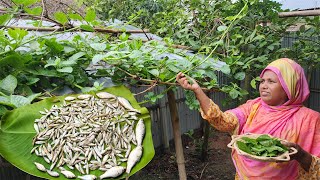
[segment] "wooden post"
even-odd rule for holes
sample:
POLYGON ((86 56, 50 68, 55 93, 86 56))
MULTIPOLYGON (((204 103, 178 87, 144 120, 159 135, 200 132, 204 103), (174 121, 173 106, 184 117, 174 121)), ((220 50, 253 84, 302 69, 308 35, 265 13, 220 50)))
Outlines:
POLYGON ((176 99, 173 90, 169 90, 167 93, 169 106, 173 131, 175 146, 176 156, 177 166, 178 164, 179 178, 181 180, 186 180, 187 178, 185 168, 185 161, 184 156, 182 143, 181 136, 179 120, 176 102, 176 99))

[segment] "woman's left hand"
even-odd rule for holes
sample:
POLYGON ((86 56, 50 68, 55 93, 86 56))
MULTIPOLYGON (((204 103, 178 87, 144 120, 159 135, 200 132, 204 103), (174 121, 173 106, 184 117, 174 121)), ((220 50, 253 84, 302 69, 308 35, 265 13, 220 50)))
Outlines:
POLYGON ((298 144, 286 141, 281 141, 282 144, 290 148, 291 147, 295 148, 297 151, 297 153, 290 155, 290 159, 292 159, 298 161, 300 165, 301 165, 304 170, 308 172, 312 161, 312 157, 311 154, 306 151, 299 146, 298 144))

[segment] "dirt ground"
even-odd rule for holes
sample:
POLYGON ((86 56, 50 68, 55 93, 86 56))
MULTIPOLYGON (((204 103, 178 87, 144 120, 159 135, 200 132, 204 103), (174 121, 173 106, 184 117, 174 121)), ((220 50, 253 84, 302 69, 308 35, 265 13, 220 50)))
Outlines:
MULTIPOLYGON (((235 170, 231 157, 231 149, 226 146, 232 140, 228 134, 219 132, 214 130, 211 130, 209 141, 208 150, 208 156, 205 161, 201 161, 200 155, 200 147, 201 137, 195 137, 191 138, 185 135, 182 136, 182 139, 184 148, 185 166, 187 174, 187 179, 194 180, 198 179, 205 180, 234 180, 235 170)), ((159 180, 157 179, 174 180, 179 179, 178 167, 177 167, 174 150, 174 146, 173 143, 169 150, 165 151, 156 149, 156 153, 153 159, 147 166, 128 179, 133 180, 159 180)))

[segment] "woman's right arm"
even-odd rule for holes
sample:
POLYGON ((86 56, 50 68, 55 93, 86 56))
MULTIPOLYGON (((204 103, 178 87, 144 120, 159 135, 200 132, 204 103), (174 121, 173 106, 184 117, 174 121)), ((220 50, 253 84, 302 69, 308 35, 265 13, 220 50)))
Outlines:
POLYGON ((193 91, 196 97, 200 104, 201 109, 205 112, 206 112, 209 110, 210 106, 210 99, 204 92, 198 84, 197 82, 192 79, 189 80, 194 82, 190 83, 185 75, 181 72, 179 72, 176 77, 176 81, 180 84, 182 88, 193 91))
POLYGON ((195 80, 189 78, 189 81, 188 79, 185 75, 180 72, 180 73, 177 74, 176 81, 180 84, 182 88, 193 91, 198 101, 199 101, 201 110, 200 110, 202 117, 208 121, 212 126, 221 131, 233 133, 235 129, 237 129, 239 126, 238 120, 236 116, 231 113, 225 113, 220 110, 219 106, 214 103, 204 92, 195 80), (194 81, 192 83, 188 82, 190 81, 194 81))

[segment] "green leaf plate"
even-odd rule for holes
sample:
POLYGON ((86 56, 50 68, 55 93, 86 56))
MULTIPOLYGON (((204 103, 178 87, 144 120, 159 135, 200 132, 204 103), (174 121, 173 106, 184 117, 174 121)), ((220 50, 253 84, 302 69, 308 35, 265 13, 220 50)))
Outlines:
MULTIPOLYGON (((30 105, 24 106, 8 112, 2 117, 0 129, 0 155, 13 165, 25 172, 38 177, 49 179, 67 179, 60 173, 59 177, 55 178, 44 172, 39 171, 35 166, 33 162, 38 162, 43 164, 48 170, 50 166, 43 158, 30 153, 31 149, 33 148, 32 141, 36 133, 33 126, 34 124, 34 120, 41 117, 39 111, 43 111, 44 108, 49 109, 55 104, 59 106, 67 95, 49 98, 48 98, 30 105)), ((151 119, 148 110, 144 107, 140 107, 130 91, 124 86, 117 86, 113 87, 107 88, 102 91, 111 93, 117 96, 121 96, 129 100, 132 106, 136 109, 140 110, 141 114, 139 117, 143 119, 146 127, 146 131, 143 143, 143 155, 140 161, 135 165, 130 174, 130 176, 145 167, 152 159, 155 153, 152 139, 151 126, 151 119)), ((99 170, 91 171, 89 172, 99 177, 103 172, 99 170)), ((125 172, 122 175, 114 179, 122 179, 128 176, 125 172)), ((77 176, 81 175, 76 169, 74 172, 77 176)), ((60 172, 57 168, 53 168, 54 171, 60 172)), ((122 164, 124 167, 126 164, 122 164)))

